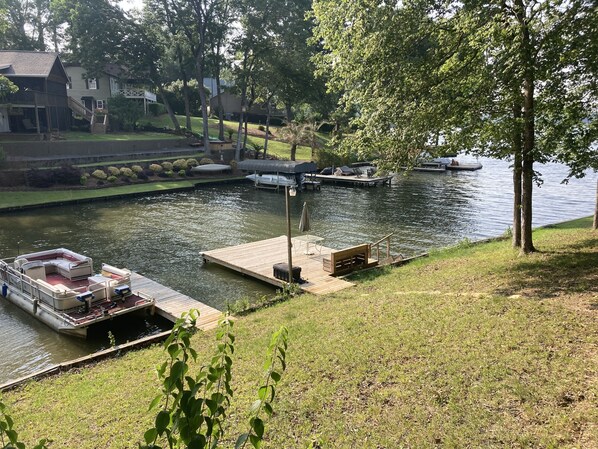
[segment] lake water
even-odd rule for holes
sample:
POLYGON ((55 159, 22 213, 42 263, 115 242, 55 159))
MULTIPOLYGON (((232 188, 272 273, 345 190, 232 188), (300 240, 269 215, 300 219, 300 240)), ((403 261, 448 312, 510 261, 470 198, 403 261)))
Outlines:
MULTIPOLYGON (((227 302, 254 295, 273 294, 273 288, 213 265, 203 266, 199 252, 285 234, 284 195, 270 191, 256 190, 248 183, 202 187, 196 191, 51 208, 0 215, 0 253, 2 257, 57 247, 65 247, 92 257, 97 268, 104 262, 128 268, 213 306, 223 308, 227 302)), ((311 212, 311 233, 324 237, 326 246, 339 248, 376 240, 393 231, 392 252, 406 255, 454 244, 465 238, 474 240, 503 234, 511 224, 512 194, 511 175, 508 162, 483 159, 484 169, 475 172, 417 173, 396 179, 391 187, 359 188, 324 185, 320 192, 302 192, 292 199, 291 212, 296 230, 303 203, 307 202, 311 212)), ((89 353, 108 345, 107 330, 101 330, 88 341, 60 335, 5 301, 0 299, 0 358, 0 382, 20 377, 53 364, 89 353)), ((596 175, 592 173, 582 180, 573 180, 567 186, 560 183, 566 174, 566 167, 553 165, 535 167, 544 176, 544 184, 534 192, 534 227, 591 215, 595 204, 596 175)), ((128 327, 114 330, 118 343, 122 343, 134 333, 151 333, 165 323, 143 321, 135 324, 133 332, 128 327)))

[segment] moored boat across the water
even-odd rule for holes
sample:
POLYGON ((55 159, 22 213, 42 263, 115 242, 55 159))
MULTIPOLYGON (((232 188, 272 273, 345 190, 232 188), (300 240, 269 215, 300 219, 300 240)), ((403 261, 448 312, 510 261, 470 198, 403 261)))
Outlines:
POLYGON ((139 292, 133 292, 131 285, 131 274, 129 270, 117 268, 107 264, 102 264, 101 274, 93 274, 93 259, 63 248, 21 255, 17 257, 0 260, 0 278, 2 296, 58 332, 86 338, 88 329, 91 325, 137 311, 143 311, 153 307, 154 299, 139 292))
POLYGON ((297 183, 294 178, 288 177, 283 175, 273 174, 251 174, 246 176, 246 178, 254 182, 256 186, 282 187, 287 186, 293 187, 297 187, 297 183))

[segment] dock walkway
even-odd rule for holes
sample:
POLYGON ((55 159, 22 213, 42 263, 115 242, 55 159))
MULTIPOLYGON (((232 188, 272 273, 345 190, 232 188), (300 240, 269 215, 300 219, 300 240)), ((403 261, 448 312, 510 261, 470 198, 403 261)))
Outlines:
MULTIPOLYGON (((287 284, 283 281, 275 278, 273 274, 273 265, 277 263, 287 263, 287 236, 281 236, 275 238, 224 248, 203 252, 202 256, 206 262, 212 262, 279 287, 287 284)), ((316 244, 311 244, 309 252, 314 254, 305 254, 307 249, 307 243, 298 239, 293 239, 293 266, 301 267, 301 276, 306 282, 298 285, 302 290, 315 294, 324 294, 341 290, 355 285, 343 279, 333 277, 327 272, 323 270, 323 258, 329 257, 333 249, 316 244)))
POLYGON ((219 319, 222 317, 222 312, 201 302, 158 283, 138 273, 133 272, 131 276, 131 282, 134 291, 140 291, 154 298, 155 298, 155 309, 157 314, 173 322, 179 318, 183 312, 187 312, 192 309, 196 309, 200 311, 200 315, 196 323, 196 327, 202 330, 208 330, 216 327, 219 319))

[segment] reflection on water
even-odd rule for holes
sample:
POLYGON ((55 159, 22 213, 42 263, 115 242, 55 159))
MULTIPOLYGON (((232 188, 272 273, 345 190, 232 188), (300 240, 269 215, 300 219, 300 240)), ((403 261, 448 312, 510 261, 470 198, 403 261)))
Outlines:
MULTIPOLYGON (((285 234, 284 195, 254 189, 250 184, 244 184, 204 187, 197 191, 51 208, 0 216, 0 255, 7 256, 56 247, 66 247, 92 257, 97 270, 101 262, 129 268, 215 307, 224 308, 226 303, 242 297, 273 293, 270 287, 213 265, 203 267, 199 254, 202 251, 285 234)), ((420 173, 398 177, 391 187, 353 188, 325 185, 320 192, 303 192, 292 200, 292 214, 297 224, 304 200, 308 203, 311 213, 311 233, 324 237, 326 246, 338 248, 373 241, 394 231, 392 252, 408 254, 453 244, 464 238, 477 239, 501 234, 510 226, 512 197, 511 176, 507 162, 484 160, 484 169, 476 172, 420 173)), ((4 343, 1 349, 0 381, 21 376, 54 363, 85 354, 107 344, 107 336, 100 335, 88 342, 58 335, 10 304, 0 300, 0 336, 4 343)), ((534 226, 590 215, 593 211, 596 177, 592 174, 586 179, 565 185, 559 184, 567 172, 563 166, 539 167, 545 178, 545 184, 534 192, 534 226)), ((148 333, 156 323, 140 322, 136 325, 148 333)))

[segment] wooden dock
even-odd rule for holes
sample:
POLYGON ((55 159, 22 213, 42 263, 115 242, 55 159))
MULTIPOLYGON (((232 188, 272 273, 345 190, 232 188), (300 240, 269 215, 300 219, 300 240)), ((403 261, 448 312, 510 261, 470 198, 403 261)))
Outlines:
POLYGON ((381 185, 391 185, 391 183, 393 176, 372 177, 362 176, 354 176, 346 175, 348 176, 326 175, 317 174, 315 175, 309 175, 309 179, 329 183, 350 185, 364 187, 371 187, 381 185))
MULTIPOLYGON (((273 274, 273 265, 277 263, 287 263, 287 236, 282 236, 274 238, 205 252, 201 253, 205 261, 215 263, 279 287, 286 286, 286 282, 275 278, 273 274)), ((292 252, 293 266, 301 267, 301 276, 306 282, 298 285, 302 290, 315 294, 324 294, 338 291, 355 285, 341 278, 333 277, 327 272, 323 270, 323 259, 330 256, 333 249, 314 243, 309 243, 309 254, 305 254, 307 249, 307 242, 303 241, 299 237, 293 239, 293 248, 292 252)))
POLYGON ((155 310, 157 314, 173 322, 179 318, 183 312, 187 312, 192 309, 196 309, 200 311, 200 315, 196 323, 196 327, 202 330, 212 329, 216 327, 220 318, 222 317, 222 312, 188 296, 182 294, 174 290, 160 284, 138 273, 133 272, 131 276, 131 282, 133 291, 139 291, 155 298, 155 310))

